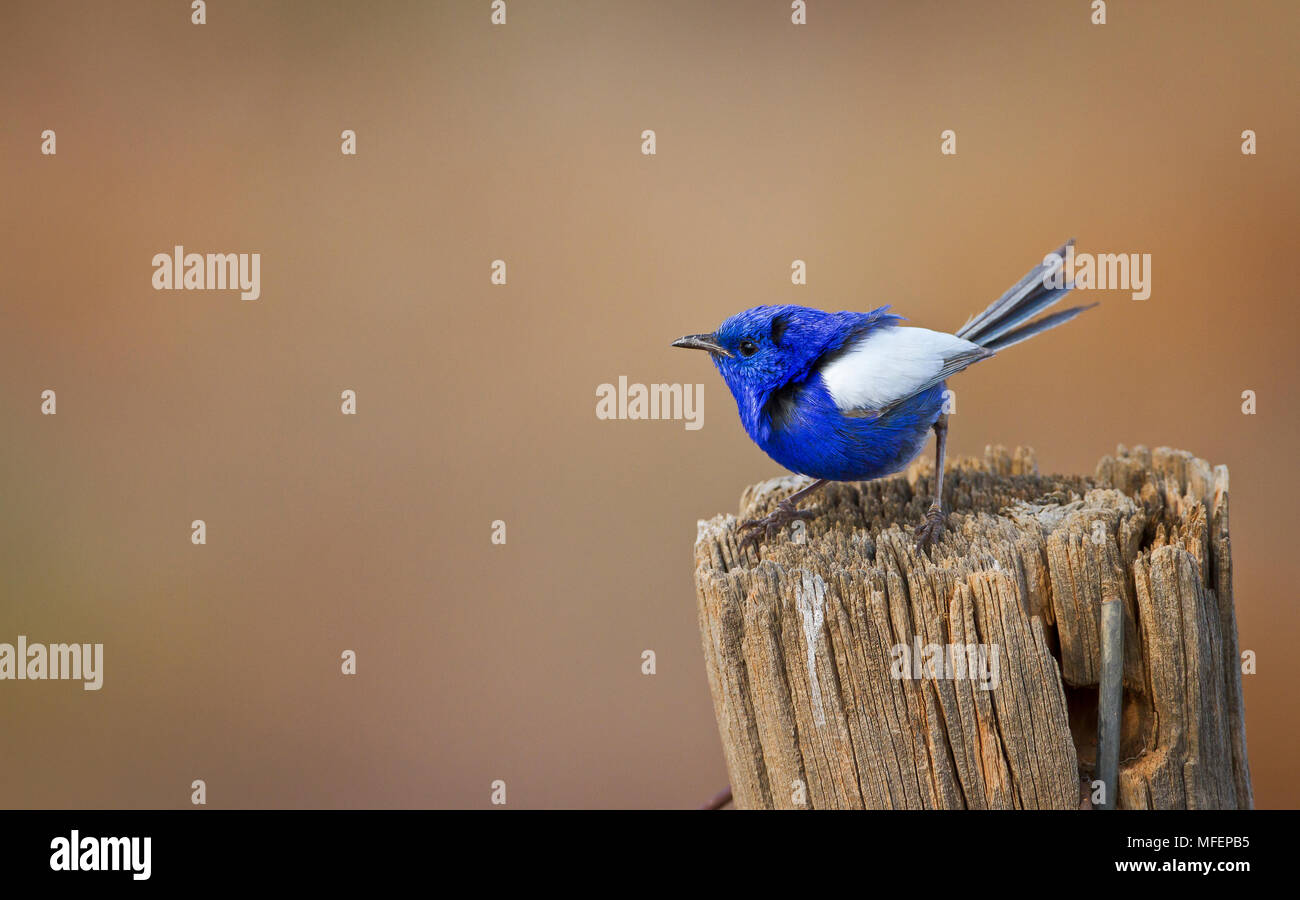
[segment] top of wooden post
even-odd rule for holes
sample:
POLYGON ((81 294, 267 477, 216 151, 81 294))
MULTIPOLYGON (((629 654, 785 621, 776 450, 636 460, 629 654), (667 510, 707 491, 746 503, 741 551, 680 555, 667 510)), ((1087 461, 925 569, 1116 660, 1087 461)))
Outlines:
MULTIPOLYGON (((1087 803, 1094 777, 1101 603, 1112 598, 1123 603, 1124 658, 1119 808, 1248 807, 1252 804, 1231 588, 1227 471, 1179 450, 1123 447, 1100 461, 1093 475, 1039 475, 1031 450, 991 448, 982 459, 955 460, 944 484, 949 527, 930 558, 916 554, 909 535, 928 507, 932 464, 920 461, 904 475, 872 482, 832 484, 813 503, 820 515, 742 553, 736 541, 737 516, 700 521, 695 551, 700 622, 710 686, 738 807, 994 808, 1076 808, 1087 803)), ((750 487, 741 499, 741 519, 761 514, 805 482, 793 475, 750 487)))

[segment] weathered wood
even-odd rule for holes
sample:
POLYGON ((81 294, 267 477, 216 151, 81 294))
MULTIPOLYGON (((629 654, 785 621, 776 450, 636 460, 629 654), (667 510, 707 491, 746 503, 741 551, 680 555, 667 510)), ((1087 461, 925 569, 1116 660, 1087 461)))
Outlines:
MULTIPOLYGON (((700 522, 695 551, 700 625, 711 691, 736 805, 742 808, 1077 808, 1095 774, 1101 604, 1113 600, 1123 609, 1123 702, 1118 808, 1247 807, 1252 805, 1231 584, 1227 472, 1183 451, 1120 448, 1116 457, 1103 457, 1094 476, 1039 476, 1031 451, 990 449, 983 458, 953 461, 944 484, 949 528, 930 559, 916 555, 910 534, 928 507, 933 465, 923 460, 904 476, 860 484, 832 484, 810 501, 820 515, 756 549, 739 550, 732 515, 700 522)), ((807 480, 789 476, 749 488, 741 499, 741 519, 763 513, 807 480)))

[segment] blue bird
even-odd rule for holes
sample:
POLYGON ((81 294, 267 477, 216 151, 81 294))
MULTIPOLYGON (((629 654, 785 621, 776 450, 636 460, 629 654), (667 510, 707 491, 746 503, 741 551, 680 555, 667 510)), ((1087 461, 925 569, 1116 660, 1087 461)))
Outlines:
POLYGON ((1066 322, 1095 304, 1067 309, 1030 321, 1062 298, 1075 285, 1062 282, 1061 269, 1069 242, 1047 257, 999 299, 952 334, 898 324, 904 320, 884 306, 869 312, 827 312, 791 304, 753 307, 726 320, 714 333, 682 336, 672 346, 708 351, 735 398, 742 424, 751 439, 783 467, 816 480, 781 502, 769 516, 741 523, 742 544, 776 533, 794 519, 812 517, 815 512, 797 509, 796 502, 830 482, 871 480, 898 472, 920 453, 932 429, 936 436, 935 500, 914 535, 919 552, 935 542, 943 531, 942 491, 948 418, 944 410, 946 378, 1013 345, 1066 322))

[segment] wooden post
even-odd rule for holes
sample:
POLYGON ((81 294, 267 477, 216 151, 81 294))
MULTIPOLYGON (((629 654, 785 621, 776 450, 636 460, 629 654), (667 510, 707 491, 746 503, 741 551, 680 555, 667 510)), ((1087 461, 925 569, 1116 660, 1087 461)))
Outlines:
MULTIPOLYGON (((990 449, 983 460, 954 461, 944 484, 949 529, 930 559, 914 552, 910 532, 928 507, 933 466, 923 460, 904 476, 860 484, 832 484, 809 501, 821 514, 755 549, 739 550, 732 515, 700 522, 695 552, 699 617, 708 676, 735 802, 741 808, 1085 808, 1096 780, 1102 608, 1109 601, 1123 611, 1118 790, 1107 783, 1106 801, 1121 808, 1250 808, 1253 803, 1245 736, 1228 530, 1228 472, 1182 451, 1122 448, 1101 460, 1094 476, 1040 476, 1030 451, 990 449)), ((806 481, 790 476, 754 486, 741 497, 741 519, 765 512, 806 481)))

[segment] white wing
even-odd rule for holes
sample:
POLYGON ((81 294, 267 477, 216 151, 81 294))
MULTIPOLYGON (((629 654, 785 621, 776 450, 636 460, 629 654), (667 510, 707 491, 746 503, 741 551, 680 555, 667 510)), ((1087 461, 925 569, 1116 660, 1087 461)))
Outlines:
POLYGON ((863 340, 825 365, 821 370, 823 380, 833 400, 841 410, 882 410, 927 389, 974 362, 992 355, 992 351, 950 334, 914 327, 891 326, 872 330, 863 340))

